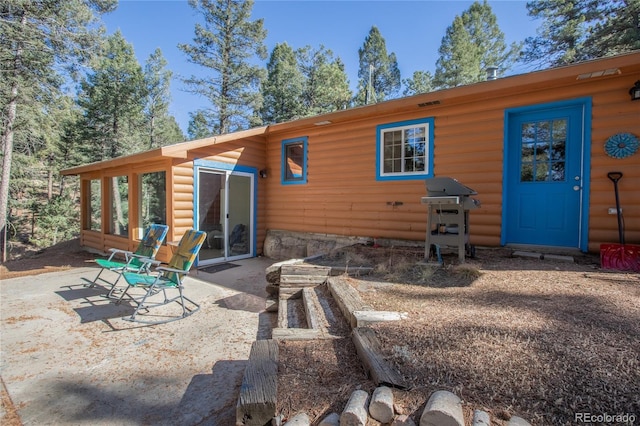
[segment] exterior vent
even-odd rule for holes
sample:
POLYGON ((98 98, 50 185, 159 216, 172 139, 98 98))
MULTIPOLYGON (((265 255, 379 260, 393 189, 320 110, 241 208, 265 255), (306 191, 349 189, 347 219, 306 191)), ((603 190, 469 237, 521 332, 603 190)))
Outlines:
POLYGON ((420 103, 417 105, 420 107, 424 107, 433 105, 437 105, 441 103, 439 100, 434 100, 436 101, 431 101, 420 103))

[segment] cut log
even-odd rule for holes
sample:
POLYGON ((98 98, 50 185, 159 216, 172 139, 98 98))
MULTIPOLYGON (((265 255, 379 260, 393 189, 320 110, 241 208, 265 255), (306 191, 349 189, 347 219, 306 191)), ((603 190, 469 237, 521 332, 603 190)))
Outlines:
POLYGON ((326 416, 318 425, 319 426, 339 426, 340 424, 340 415, 337 413, 333 412, 326 416))
POLYGON ((284 426, 309 426, 310 424, 310 420, 307 414, 305 413, 298 413, 284 424, 284 426))
POLYGON ((293 328, 274 328, 272 331, 272 338, 279 340, 309 340, 321 338, 322 336, 319 330, 315 329, 293 328))
POLYGON ((278 308, 278 313, 277 324, 278 328, 282 328, 285 329, 289 327, 288 308, 288 298, 279 299, 278 308))
POLYGON ((366 426, 368 417, 367 411, 368 393, 362 390, 355 390, 351 395, 340 417, 340 426, 366 426))
POLYGON ((348 321, 352 328, 357 327, 357 321, 353 313, 356 311, 361 311, 374 310, 371 306, 365 303, 360 296, 357 290, 355 289, 341 278, 337 277, 332 277, 328 279, 328 286, 333 297, 347 321, 348 321))
POLYGON ((420 426, 464 426, 465 424, 461 401, 456 395, 448 391, 436 391, 430 397, 426 405, 420 420, 420 426))
POLYGON ((352 334, 352 338, 359 356, 371 378, 378 386, 387 386, 402 389, 407 389, 408 385, 402 376, 388 363, 384 359, 382 354, 380 342, 372 329, 364 327, 362 328, 354 328, 352 334))
POLYGON ((390 423, 393 419, 394 415, 393 402, 393 394, 391 388, 384 386, 380 386, 375 389, 372 395, 371 401, 369 405, 369 413, 372 418, 382 423, 390 423))
POLYGON ((363 327, 379 322, 392 321, 396 321, 408 318, 407 312, 380 311, 366 310, 368 311, 354 311, 353 315, 356 321, 356 327, 363 327))
POLYGON ((312 265, 306 264, 302 264, 299 263, 295 264, 286 264, 281 266, 281 276, 293 276, 297 275, 304 276, 317 276, 326 277, 330 274, 331 268, 327 266, 312 265))
POLYGON ((316 306, 315 300, 318 299, 313 289, 309 288, 304 288, 302 291, 302 299, 303 299, 306 317, 308 327, 312 329, 316 329, 321 331, 320 320, 320 315, 316 306))
POLYGON ((280 286, 299 287, 309 287, 324 284, 327 279, 327 276, 313 275, 281 275, 280 280, 280 286))
POLYGON ((277 382, 278 356, 278 346, 275 340, 257 340, 252 345, 249 358, 249 362, 245 370, 236 408, 236 425, 263 426, 271 421, 276 414, 277 382))

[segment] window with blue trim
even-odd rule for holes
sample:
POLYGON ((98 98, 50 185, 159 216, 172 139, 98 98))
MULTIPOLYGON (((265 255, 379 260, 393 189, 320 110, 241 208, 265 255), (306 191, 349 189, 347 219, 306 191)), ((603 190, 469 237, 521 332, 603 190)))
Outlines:
POLYGON ((432 176, 433 152, 433 117, 415 120, 379 125, 377 129, 377 176, 378 180, 393 179, 418 179, 432 176))
POLYGON ((282 141, 282 174, 281 179, 283 184, 303 184, 307 182, 307 137, 282 141))

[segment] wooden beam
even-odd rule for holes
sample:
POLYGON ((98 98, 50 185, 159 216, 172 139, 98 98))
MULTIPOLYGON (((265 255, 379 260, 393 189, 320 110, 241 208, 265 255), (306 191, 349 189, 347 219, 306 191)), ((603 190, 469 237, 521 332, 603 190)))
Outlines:
POLYGON ((236 408, 236 425, 259 426, 269 425, 276 414, 277 386, 278 354, 278 345, 276 341, 270 340, 257 340, 252 345, 249 358, 249 363, 245 370, 238 401, 236 408))

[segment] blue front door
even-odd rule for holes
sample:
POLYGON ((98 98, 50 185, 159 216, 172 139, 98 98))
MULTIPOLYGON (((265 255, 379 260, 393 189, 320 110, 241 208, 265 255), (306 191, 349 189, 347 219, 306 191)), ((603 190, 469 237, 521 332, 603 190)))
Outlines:
POLYGON ((586 209, 588 193, 585 172, 588 159, 586 122, 589 110, 589 101, 583 100, 508 111, 506 116, 505 161, 502 244, 522 244, 579 248, 586 251, 586 209))

